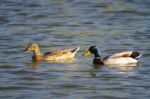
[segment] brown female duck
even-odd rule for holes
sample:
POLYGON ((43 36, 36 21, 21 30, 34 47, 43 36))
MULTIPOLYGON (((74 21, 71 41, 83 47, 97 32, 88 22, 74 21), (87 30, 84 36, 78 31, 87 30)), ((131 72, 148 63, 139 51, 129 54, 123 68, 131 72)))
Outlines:
POLYGON ((39 61, 43 60, 48 61, 54 61, 66 59, 73 58, 80 48, 79 47, 74 49, 66 49, 53 51, 47 52, 43 54, 40 53, 40 49, 38 45, 35 43, 32 43, 28 44, 28 45, 25 49, 24 51, 27 52, 33 52, 32 60, 33 59, 35 61, 39 61))

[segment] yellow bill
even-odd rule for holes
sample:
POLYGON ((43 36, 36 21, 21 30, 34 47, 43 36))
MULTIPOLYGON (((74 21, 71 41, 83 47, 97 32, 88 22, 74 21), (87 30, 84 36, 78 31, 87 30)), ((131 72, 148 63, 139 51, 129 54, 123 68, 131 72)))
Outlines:
POLYGON ((91 56, 92 55, 90 51, 85 51, 83 54, 83 56, 91 56))

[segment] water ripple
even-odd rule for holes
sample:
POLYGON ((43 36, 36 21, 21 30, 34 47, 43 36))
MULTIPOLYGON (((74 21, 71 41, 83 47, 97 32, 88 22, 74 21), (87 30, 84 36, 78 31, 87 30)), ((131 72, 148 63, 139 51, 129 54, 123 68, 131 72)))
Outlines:
POLYGON ((49 99, 50 97, 56 99, 60 98, 69 99, 76 98, 82 99, 86 98, 99 99, 113 99, 111 98, 120 99, 120 98, 127 99, 149 99, 149 88, 150 84, 149 81, 150 75, 149 60, 150 52, 149 54, 150 45, 149 41, 150 35, 149 33, 150 29, 150 2, 147 0, 127 0, 123 1, 119 0, 96 0, 92 1, 88 0, 32 0, 29 1, 25 0, 1 0, 0 7, 0 48, 0 76, 1 80, 0 85, 0 98, 5 99, 49 99), (130 50, 136 50, 142 53, 143 55, 137 67, 125 67, 112 66, 94 67, 92 64, 92 57, 83 57, 82 55, 84 51, 88 49, 92 45, 96 45, 99 49, 102 57, 118 52, 130 50), (77 61, 41 62, 32 62, 31 57, 33 55, 22 52, 26 45, 32 42, 37 43, 40 47, 42 53, 51 50, 70 48, 74 48, 80 45, 81 49, 76 56, 77 61))

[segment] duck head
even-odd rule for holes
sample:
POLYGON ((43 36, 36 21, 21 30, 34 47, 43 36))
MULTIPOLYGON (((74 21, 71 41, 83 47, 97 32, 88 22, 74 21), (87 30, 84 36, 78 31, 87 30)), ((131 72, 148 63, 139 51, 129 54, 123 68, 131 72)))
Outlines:
POLYGON ((25 48, 24 52, 27 52, 39 50, 39 48, 37 44, 35 43, 32 43, 28 44, 29 45, 25 48))
POLYGON ((104 65, 103 61, 102 60, 100 55, 99 54, 98 48, 95 46, 91 46, 91 48, 90 46, 88 50, 84 52, 83 56, 89 56, 93 54, 94 55, 93 64, 96 65, 104 65))
POLYGON ((93 54, 95 57, 100 57, 98 50, 99 49, 95 46, 93 46, 89 47, 89 49, 85 52, 84 52, 83 56, 89 56, 93 54))

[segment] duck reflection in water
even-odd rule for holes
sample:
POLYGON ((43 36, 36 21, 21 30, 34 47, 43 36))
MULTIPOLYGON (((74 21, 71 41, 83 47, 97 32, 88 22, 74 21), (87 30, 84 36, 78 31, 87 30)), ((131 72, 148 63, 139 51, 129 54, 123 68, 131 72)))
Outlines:
MULTIPOLYGON (((45 62, 49 63, 54 64, 52 63, 57 63, 68 64, 73 63, 77 61, 79 61, 75 58, 71 58, 69 59, 61 60, 47 61, 45 62)), ((31 60, 33 61, 29 61, 25 63, 28 67, 29 66, 31 67, 29 68, 36 69, 41 65, 39 64, 43 63, 43 61, 39 61, 31 60)))

